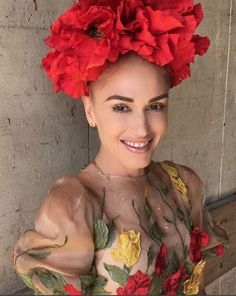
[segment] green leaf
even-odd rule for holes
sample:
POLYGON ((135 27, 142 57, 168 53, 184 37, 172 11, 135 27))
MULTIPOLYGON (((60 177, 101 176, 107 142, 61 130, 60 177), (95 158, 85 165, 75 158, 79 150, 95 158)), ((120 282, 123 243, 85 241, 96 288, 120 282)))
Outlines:
POLYGON ((94 295, 94 296, 96 295, 100 296, 101 295, 109 295, 112 293, 105 290, 104 289, 104 288, 100 286, 96 286, 91 289, 91 294, 90 294, 91 296, 94 295))
POLYGON ((160 185, 160 189, 163 194, 166 195, 167 195, 169 191, 167 185, 166 184, 162 182, 160 185))
POLYGON ((149 221, 150 218, 152 213, 152 210, 148 201, 146 197, 145 199, 145 202, 144 207, 147 219, 149 221))
POLYGON ((131 271, 132 269, 132 267, 127 267, 125 264, 123 270, 128 276, 131 271))
POLYGON ((97 276, 97 270, 95 265, 94 263, 91 267, 89 275, 91 275, 94 280, 97 276))
POLYGON ((165 233, 162 229, 158 224, 156 221, 155 221, 151 227, 151 233, 153 236, 154 237, 160 242, 165 238, 165 233))
POLYGON ((185 219, 184 213, 182 211, 178 206, 177 211, 177 215, 180 220, 180 221, 184 221, 185 219))
POLYGON ((53 276, 58 283, 64 287, 64 285, 66 285, 67 284, 63 277, 62 278, 61 274, 55 272, 51 274, 53 274, 53 276))
POLYGON ((181 222, 185 224, 186 228, 190 231, 192 230, 191 219, 191 218, 187 216, 187 218, 184 214, 182 210, 178 207, 177 210, 177 215, 181 222))
POLYGON ((95 280, 94 279, 93 286, 98 286, 103 287, 107 282, 107 278, 103 276, 99 275, 95 280))
POLYGON ((94 279, 92 275, 80 275, 79 277, 81 285, 82 292, 85 294, 87 294, 92 286, 93 286, 93 283, 94 279))
POLYGON ((63 292, 63 289, 65 284, 65 280, 63 278, 60 274, 51 272, 47 270, 36 270, 35 273, 38 277, 41 282, 46 288, 51 289, 52 289, 52 291, 55 295, 55 291, 60 294, 64 293, 63 292))
POLYGON ((115 226, 113 220, 107 225, 108 229, 108 240, 105 247, 107 248, 111 247, 111 246, 115 239, 116 235, 115 226))
POLYGON ((178 257, 175 251, 173 251, 172 255, 169 261, 168 260, 168 265, 165 273, 167 277, 168 276, 170 275, 173 274, 178 271, 179 266, 178 257))
POLYGON ((40 291, 33 285, 32 281, 32 277, 34 273, 35 272, 30 272, 27 274, 18 273, 20 277, 26 285, 28 287, 34 291, 36 293, 40 293, 40 291))
POLYGON ((159 276, 155 274, 152 280, 148 293, 148 295, 155 295, 157 296, 161 294, 162 290, 163 280, 163 276, 161 275, 159 276))
POLYGON ((98 291, 106 293, 108 293, 102 288, 107 282, 107 278, 101 275, 97 275, 97 273, 96 266, 93 264, 90 270, 90 273, 86 275, 80 275, 79 278, 81 282, 81 288, 83 295, 94 295, 92 294, 97 295, 96 293, 100 293, 95 291, 98 291))
POLYGON ((193 271, 193 268, 191 264, 187 262, 185 262, 184 265, 186 272, 188 275, 191 275, 193 271))
POLYGON ((148 256, 148 261, 147 272, 149 268, 153 261, 155 254, 153 245, 151 244, 149 248, 147 256, 148 256))
POLYGON ((38 277, 41 282, 46 288, 51 289, 53 290, 54 288, 53 282, 52 281, 50 277, 51 276, 49 276, 44 272, 38 272, 36 273, 38 277))
POLYGON ((50 255, 51 253, 52 252, 44 251, 29 251, 28 254, 29 256, 35 258, 39 259, 43 259, 50 255))
POLYGON ((80 275, 79 278, 81 282, 81 287, 83 291, 92 286, 93 282, 94 281, 93 276, 89 275, 80 275))
POLYGON ((187 245, 185 245, 183 250, 184 260, 188 255, 189 250, 187 245))
POLYGON ((113 281, 117 282, 118 283, 122 286, 123 286, 127 283, 128 279, 128 275, 120 268, 114 265, 111 265, 104 263, 105 268, 108 272, 113 281))
POLYGON ((94 239, 96 249, 104 249, 108 240, 108 232, 109 232, 107 227, 105 223, 102 219, 99 218, 95 220, 94 225, 94 234, 95 238, 94 239))

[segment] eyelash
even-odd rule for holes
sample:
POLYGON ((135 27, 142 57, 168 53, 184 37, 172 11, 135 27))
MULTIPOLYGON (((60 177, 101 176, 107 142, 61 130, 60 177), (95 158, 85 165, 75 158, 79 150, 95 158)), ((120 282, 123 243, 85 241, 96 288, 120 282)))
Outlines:
MULTIPOLYGON (((115 108, 118 107, 124 107, 128 109, 129 107, 123 104, 119 104, 117 105, 116 105, 112 107, 114 112, 123 113, 130 112, 130 110, 124 111, 122 111, 115 108)), ((160 112, 164 110, 164 109, 168 106, 160 103, 156 104, 154 104, 149 107, 156 106, 161 108, 157 110, 158 109, 153 109, 154 112, 160 112)))

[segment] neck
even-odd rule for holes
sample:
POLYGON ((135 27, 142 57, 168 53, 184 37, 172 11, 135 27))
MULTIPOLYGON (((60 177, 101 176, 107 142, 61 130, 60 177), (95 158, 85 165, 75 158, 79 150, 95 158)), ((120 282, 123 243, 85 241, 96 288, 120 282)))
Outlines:
POLYGON ((116 158, 111 156, 107 151, 106 154, 104 150, 104 153, 101 148, 98 153, 94 159, 95 163, 104 175, 105 174, 109 175, 126 176, 137 177, 145 174, 147 170, 146 167, 142 168, 135 168, 127 167, 116 158))

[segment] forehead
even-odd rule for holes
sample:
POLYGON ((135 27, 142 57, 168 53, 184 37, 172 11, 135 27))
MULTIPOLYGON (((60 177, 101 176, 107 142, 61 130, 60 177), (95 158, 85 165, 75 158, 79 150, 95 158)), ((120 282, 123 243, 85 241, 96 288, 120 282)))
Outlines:
POLYGON ((134 55, 131 55, 121 58, 118 62, 109 64, 105 71, 100 75, 99 79, 91 84, 91 91, 94 97, 96 98, 114 95, 120 95, 129 97, 133 98, 145 96, 154 97, 163 93, 168 93, 170 87, 169 84, 169 75, 167 69, 161 67, 149 62, 138 56, 134 55))

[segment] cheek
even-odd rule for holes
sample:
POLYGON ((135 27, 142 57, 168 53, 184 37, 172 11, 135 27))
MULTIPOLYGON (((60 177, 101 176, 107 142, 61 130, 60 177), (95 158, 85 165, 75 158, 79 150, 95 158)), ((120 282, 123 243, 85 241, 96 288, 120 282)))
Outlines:
POLYGON ((117 116, 116 117, 112 116, 108 113, 103 116, 98 118, 97 123, 97 127, 99 135, 100 141, 105 145, 112 145, 113 142, 114 144, 114 139, 119 138, 120 135, 124 132, 126 125, 124 125, 124 120, 120 120, 122 119, 117 116))
POLYGON ((163 135, 166 133, 168 126, 168 116, 167 112, 164 112, 152 117, 151 122, 151 126, 153 131, 158 134, 162 136, 163 135))
POLYGON ((111 134, 119 133, 119 132, 124 126, 125 117, 124 115, 116 114, 109 109, 106 109, 105 111, 98 113, 97 118, 97 120, 98 128, 102 130, 104 133, 111 134))

